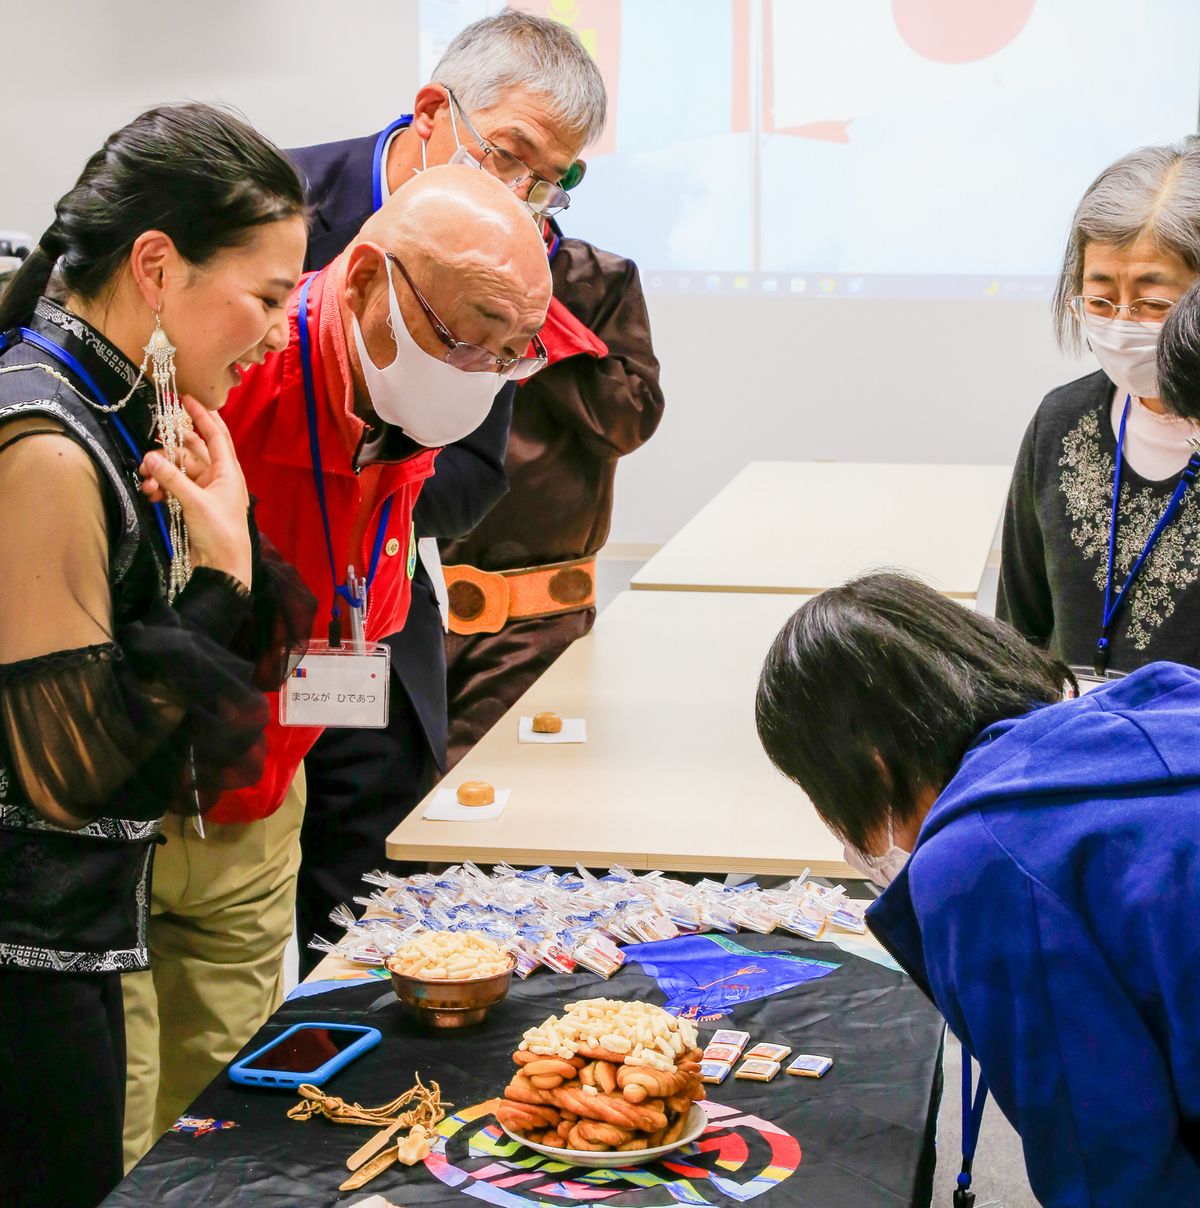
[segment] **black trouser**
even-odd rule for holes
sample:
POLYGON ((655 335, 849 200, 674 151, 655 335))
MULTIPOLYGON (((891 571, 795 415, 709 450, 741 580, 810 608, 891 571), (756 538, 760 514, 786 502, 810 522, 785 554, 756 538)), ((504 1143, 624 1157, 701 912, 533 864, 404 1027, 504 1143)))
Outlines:
MULTIPOLYGON (((330 911, 344 902, 358 915, 363 910, 353 905, 353 898, 373 892, 362 880, 364 872, 389 866, 385 854, 387 836, 426 794, 437 772, 421 722, 406 692, 393 680, 388 727, 381 729, 327 729, 305 759, 307 802, 301 837, 302 858, 297 887, 297 926, 301 977, 307 976, 322 955, 306 946, 314 933, 333 939, 341 934, 329 921, 330 911)), ((392 871, 410 871, 393 864, 392 871)))
POLYGON ((94 1208, 122 1178, 122 1138, 125 1080, 125 1041, 120 974, 92 975, 29 971, 0 968, 0 1203, 6 1208, 94 1208))
POLYGON ((589 633, 597 612, 593 607, 539 618, 522 618, 509 621, 500 632, 468 635, 449 634, 446 639, 449 728, 447 766, 451 770, 575 641, 589 633))

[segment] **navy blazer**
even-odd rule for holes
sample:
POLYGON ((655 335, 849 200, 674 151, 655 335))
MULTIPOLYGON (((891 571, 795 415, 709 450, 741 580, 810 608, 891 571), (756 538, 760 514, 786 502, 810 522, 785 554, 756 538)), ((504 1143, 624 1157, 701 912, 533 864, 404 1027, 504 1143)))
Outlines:
MULTIPOLYGON (((452 538, 465 535, 479 523, 508 489, 505 461, 515 388, 510 382, 499 392, 487 417, 475 432, 442 450, 437 459, 435 475, 424 484, 413 514, 417 537, 452 538)), ((374 211, 372 181, 378 132, 365 137, 286 151, 301 174, 313 213, 305 270, 321 269, 342 252, 374 211)), ((448 723, 444 632, 431 579, 418 559, 409 614, 404 630, 387 640, 392 651, 392 670, 414 705, 439 768, 445 770, 448 723)))

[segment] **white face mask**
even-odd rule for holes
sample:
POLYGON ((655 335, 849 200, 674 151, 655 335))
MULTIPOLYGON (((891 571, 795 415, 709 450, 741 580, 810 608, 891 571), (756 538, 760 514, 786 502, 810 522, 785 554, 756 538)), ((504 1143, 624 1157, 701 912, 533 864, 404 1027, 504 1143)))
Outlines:
POLYGON ((912 854, 894 844, 892 819, 889 815, 888 828, 889 849, 884 853, 877 856, 861 852, 848 845, 844 845, 844 857, 847 863, 865 878, 882 889, 886 889, 900 872, 912 854))
POLYGON ((1129 320, 1115 320, 1101 324, 1085 318, 1084 327, 1089 345, 1104 371, 1122 392, 1141 398, 1159 398, 1159 389, 1156 377, 1156 357, 1159 336, 1163 325, 1159 323, 1141 323, 1129 320))
POLYGON ((412 440, 425 447, 441 447, 456 442, 474 431, 483 421, 508 376, 491 372, 464 372, 423 351, 410 334, 402 315, 390 267, 384 260, 389 292, 390 326, 396 350, 394 361, 382 368, 375 365, 366 348, 357 316, 351 315, 354 338, 372 407, 381 420, 402 429, 412 440))
MULTIPOLYGON (((446 163, 453 165, 462 165, 482 170, 482 164, 462 145, 458 135, 456 123, 454 117, 454 101, 448 97, 448 101, 452 123, 453 135, 457 147, 446 163)), ((427 141, 422 140, 421 145, 421 151, 422 165, 421 169, 413 169, 414 174, 418 175, 428 169, 427 158, 427 141)))

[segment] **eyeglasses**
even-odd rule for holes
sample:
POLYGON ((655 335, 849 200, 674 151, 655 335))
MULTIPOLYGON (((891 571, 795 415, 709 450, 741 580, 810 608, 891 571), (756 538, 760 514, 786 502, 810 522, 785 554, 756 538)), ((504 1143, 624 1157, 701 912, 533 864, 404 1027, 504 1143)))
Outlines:
POLYGON ((536 355, 531 357, 503 358, 485 348, 457 340, 437 315, 399 259, 393 253, 385 252, 386 259, 397 267, 425 314, 438 338, 449 349, 444 360, 453 367, 465 372, 493 372, 505 376, 507 380, 518 381, 526 379, 545 367, 548 362, 548 354, 538 334, 533 334, 532 343, 536 355))
POLYGON ((1172 300, 1154 297, 1139 298, 1128 304, 1117 304, 1099 296, 1077 295, 1069 298, 1068 303, 1076 318, 1099 324, 1105 324, 1116 319, 1121 311, 1125 311, 1131 320, 1141 323, 1161 323, 1176 303, 1172 300))
POLYGON ((506 150, 490 143, 479 134, 451 90, 443 85, 451 102, 451 116, 454 123, 454 108, 458 110, 470 135, 483 151, 482 166, 514 191, 530 179, 534 182, 530 187, 526 202, 530 209, 541 215, 550 215, 567 209, 571 203, 567 193, 581 182, 586 172, 586 162, 577 159, 558 182, 548 180, 535 173, 525 162, 506 150))

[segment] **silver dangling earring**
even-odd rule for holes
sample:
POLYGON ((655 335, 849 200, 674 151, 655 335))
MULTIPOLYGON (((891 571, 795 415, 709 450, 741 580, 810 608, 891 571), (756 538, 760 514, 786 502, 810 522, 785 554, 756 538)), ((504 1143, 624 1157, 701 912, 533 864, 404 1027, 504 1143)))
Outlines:
MULTIPOLYGON (((154 420, 158 439, 164 454, 181 473, 186 474, 184 458, 184 434, 192 428, 190 417, 182 404, 177 390, 175 366, 175 349, 162 327, 157 311, 155 326, 145 350, 151 364, 151 376, 155 391, 154 420)), ((168 494, 169 533, 172 546, 168 600, 172 601, 188 582, 192 573, 188 535, 180 501, 168 494)))

